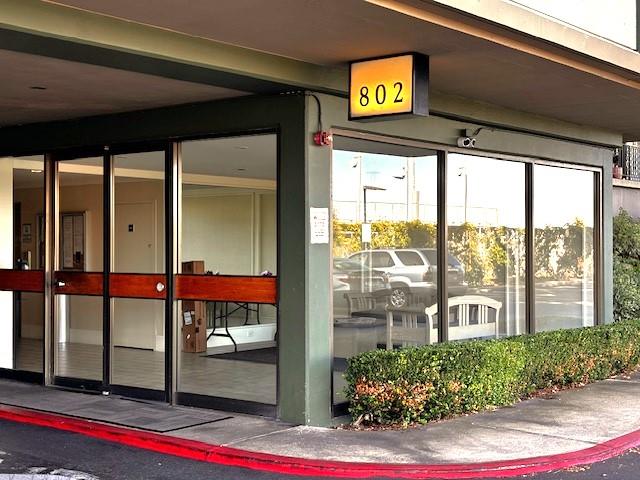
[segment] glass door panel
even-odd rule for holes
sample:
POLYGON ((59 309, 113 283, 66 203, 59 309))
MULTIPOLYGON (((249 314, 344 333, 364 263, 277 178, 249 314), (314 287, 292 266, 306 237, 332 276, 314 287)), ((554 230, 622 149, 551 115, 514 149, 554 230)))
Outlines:
POLYGON ((275 412, 278 362, 276 291, 277 243, 277 136, 272 134, 190 141, 182 143, 182 177, 179 217, 179 274, 176 279, 179 319, 178 388, 180 402, 203 406, 221 406, 268 414, 275 412))
POLYGON ((0 369, 17 370, 23 372, 42 374, 43 368, 44 303, 43 299, 44 281, 43 263, 39 257, 41 235, 38 230, 42 217, 44 205, 44 161, 42 156, 29 156, 31 157, 0 158, 0 369))
POLYGON ((112 265, 110 279, 110 286, 112 321, 112 359, 111 383, 120 386, 157 390, 165 390, 164 364, 165 328, 164 300, 166 296, 165 255, 165 200, 165 150, 117 155, 113 157, 114 181, 112 216, 112 265))
POLYGON ((54 371, 56 383, 72 383, 76 386, 96 388, 103 383, 103 268, 103 157, 57 161, 57 186, 55 210, 57 253, 55 260, 54 287, 55 302, 54 315, 54 371))

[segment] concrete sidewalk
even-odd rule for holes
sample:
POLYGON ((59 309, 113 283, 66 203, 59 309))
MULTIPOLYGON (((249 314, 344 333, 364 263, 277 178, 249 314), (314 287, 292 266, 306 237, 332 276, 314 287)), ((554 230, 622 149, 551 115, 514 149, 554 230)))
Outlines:
POLYGON ((153 416, 146 430, 171 438, 181 438, 254 452, 308 459, 354 462, 435 465, 496 462, 562 454, 586 449, 640 429, 640 374, 599 382, 582 388, 564 391, 546 398, 536 398, 494 411, 461 417, 406 430, 358 431, 287 425, 271 419, 157 404, 118 398, 82 394, 0 380, 0 404, 9 405, 89 419, 92 411, 97 413, 94 418, 101 422, 128 426, 127 422, 135 423, 153 416))

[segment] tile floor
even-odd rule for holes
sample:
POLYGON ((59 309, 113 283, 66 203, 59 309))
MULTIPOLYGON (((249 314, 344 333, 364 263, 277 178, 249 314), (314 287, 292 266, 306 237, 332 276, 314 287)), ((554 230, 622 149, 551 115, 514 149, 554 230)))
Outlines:
MULTIPOLYGON (((200 353, 180 353, 179 392, 191 393, 270 404, 276 404, 276 365, 207 357, 200 353)), ((116 347, 112 357, 113 364, 112 383, 120 385, 154 389, 164 389, 164 352, 116 347)), ((59 343, 55 356, 55 374, 61 376, 97 380, 101 380, 102 370, 102 346, 76 343, 59 343)), ((17 369, 42 372, 42 340, 21 339, 17 347, 17 369)))

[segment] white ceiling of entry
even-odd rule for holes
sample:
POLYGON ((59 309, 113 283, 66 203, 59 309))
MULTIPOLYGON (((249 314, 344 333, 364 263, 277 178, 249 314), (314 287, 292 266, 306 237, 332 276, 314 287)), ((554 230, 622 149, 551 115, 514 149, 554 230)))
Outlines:
POLYGON ((65 119, 143 109, 245 95, 247 93, 233 90, 103 67, 27 54, 0 50, 1 91, 0 96, 0 126, 65 119))
MULTIPOLYGON (((58 3, 245 47, 324 65, 344 65, 348 60, 408 51, 423 52, 431 56, 431 86, 436 90, 518 110, 625 133, 640 138, 640 125, 636 119, 640 106, 640 89, 624 84, 624 78, 639 82, 640 75, 572 51, 451 11, 446 14, 463 24, 479 25, 491 34, 497 32, 505 38, 532 44, 541 51, 549 50, 590 67, 581 70, 560 62, 409 16, 360 0, 190 0, 187 8, 176 8, 176 0, 57 0, 58 3), (586 71, 594 66, 618 77, 614 81, 586 71)), ((421 8, 436 8, 428 2, 399 2, 419 4, 421 8)))
MULTIPOLYGON (((205 185, 212 186, 216 184, 207 177, 218 179, 222 177, 240 179, 254 179, 275 181, 277 176, 277 138, 275 134, 263 134, 182 142, 183 173, 187 182, 194 182, 193 178, 203 181, 205 185)), ((160 152, 144 152, 115 156, 116 181, 129 181, 147 178, 161 179, 164 168, 164 154, 160 152)), ((102 178, 97 167, 101 167, 103 159, 97 158, 63 161, 60 166, 65 185, 100 183, 102 178), (86 167, 91 168, 92 174, 82 173, 86 167)), ((31 173, 32 164, 21 164, 19 159, 14 168, 14 183, 17 188, 36 187, 41 185, 43 173, 31 173)), ((29 160, 42 160, 42 157, 22 157, 29 160)))

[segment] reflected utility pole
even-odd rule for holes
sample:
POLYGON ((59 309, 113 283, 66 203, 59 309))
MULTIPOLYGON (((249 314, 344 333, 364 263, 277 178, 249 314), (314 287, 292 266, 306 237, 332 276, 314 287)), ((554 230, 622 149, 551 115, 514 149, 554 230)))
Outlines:
POLYGON ((468 199, 468 176, 466 172, 466 168, 463 166, 458 168, 458 175, 459 177, 464 176, 464 224, 468 223, 467 222, 468 199))

